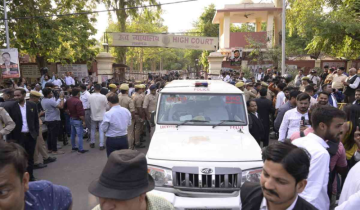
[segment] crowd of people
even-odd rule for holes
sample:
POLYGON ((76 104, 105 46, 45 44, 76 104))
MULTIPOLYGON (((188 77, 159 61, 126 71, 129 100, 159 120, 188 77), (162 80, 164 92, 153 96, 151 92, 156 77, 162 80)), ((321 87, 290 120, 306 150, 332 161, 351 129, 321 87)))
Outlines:
MULTIPOLYGON (((72 209, 72 195, 67 187, 55 185, 48 181, 37 181, 32 170, 43 168, 56 160, 56 155, 65 155, 59 144, 67 145, 69 137, 73 151, 82 154, 90 152, 84 148, 83 142, 87 138, 90 149, 96 149, 98 140, 98 150, 105 150, 108 160, 99 179, 90 184, 89 192, 99 198, 99 204, 94 210, 123 209, 129 210, 150 209, 174 209, 171 203, 148 192, 155 188, 154 181, 147 171, 146 157, 135 149, 144 147, 145 135, 152 137, 155 128, 150 119, 152 112, 156 109, 158 94, 167 82, 178 77, 152 76, 146 81, 135 81, 119 83, 109 81, 99 84, 95 82, 78 81, 70 72, 59 77, 54 73, 51 78, 47 72, 34 84, 30 84, 24 79, 20 79, 18 83, 10 82, 4 84, 3 95, 0 107, 0 119, 4 126, 0 131, 0 137, 6 141, 0 141, 0 209, 48 209, 72 209)), ((261 68, 252 78, 246 79, 243 73, 236 74, 225 72, 219 78, 234 85, 244 93, 248 111, 250 133, 263 149, 262 155, 264 166, 259 183, 245 183, 241 189, 241 201, 239 205, 242 209, 316 209, 324 210, 333 209, 360 209, 360 180, 357 175, 360 171, 360 117, 360 81, 356 69, 352 68, 347 75, 342 67, 337 69, 325 67, 321 76, 313 69, 307 77, 301 69, 293 80, 289 75, 280 75, 276 69, 269 69, 264 73, 261 68), (270 139, 277 138, 278 142, 270 144, 270 139)))

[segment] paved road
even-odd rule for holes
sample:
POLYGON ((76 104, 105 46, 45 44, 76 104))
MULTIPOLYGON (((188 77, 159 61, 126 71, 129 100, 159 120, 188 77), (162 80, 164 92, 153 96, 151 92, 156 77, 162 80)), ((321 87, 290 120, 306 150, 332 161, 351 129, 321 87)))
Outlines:
MULTIPOLYGON (((65 154, 56 156, 58 161, 48 164, 47 168, 34 170, 34 174, 36 178, 50 181, 55 184, 66 186, 71 190, 73 198, 73 210, 90 210, 99 203, 98 202, 97 198, 88 193, 88 187, 91 182, 99 177, 107 161, 106 150, 99 151, 98 145, 93 149, 90 148, 88 142, 84 141, 84 149, 89 149, 90 152, 83 154, 79 154, 76 152, 72 152, 69 144, 61 149, 66 152, 65 154)), ((146 148, 138 150, 146 154, 148 147, 147 147, 146 148)), ((150 143, 147 140, 147 146, 150 143)))

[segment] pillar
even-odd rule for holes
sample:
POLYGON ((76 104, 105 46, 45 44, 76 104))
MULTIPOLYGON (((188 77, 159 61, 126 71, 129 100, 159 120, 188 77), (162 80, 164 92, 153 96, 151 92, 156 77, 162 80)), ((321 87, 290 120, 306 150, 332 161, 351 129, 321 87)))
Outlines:
MULTIPOLYGON (((280 44, 280 39, 281 35, 280 34, 282 26, 282 20, 281 13, 280 13, 274 17, 274 42, 275 46, 276 46, 280 44)), ((283 1, 281 0, 275 0, 274 3, 275 7, 280 8, 284 7, 283 6, 283 1)))
POLYGON ((231 24, 230 17, 230 13, 225 13, 224 16, 223 26, 224 42, 224 49, 230 49, 230 28, 231 24))
POLYGON ((224 55, 223 55, 219 52, 213 52, 208 56, 209 66, 209 76, 216 76, 220 75, 220 72, 222 67, 222 63, 225 57, 224 55))
POLYGON ((267 47, 270 48, 274 47, 274 15, 271 13, 268 14, 267 27, 267 37, 268 41, 267 43, 267 47))
POLYGON ((321 68, 321 60, 319 59, 320 60, 315 60, 315 68, 321 68))
POLYGON ((100 84, 103 80, 103 78, 111 79, 113 76, 113 71, 112 66, 115 60, 115 59, 110 53, 104 52, 102 52, 98 54, 96 58, 97 62, 98 73, 97 77, 100 84))
POLYGON ((352 68, 352 62, 350 59, 348 62, 347 60, 346 67, 346 72, 349 72, 349 69, 352 68))
POLYGON ((262 23, 261 18, 256 18, 256 32, 261 32, 261 27, 262 23))
POLYGON ((241 67, 242 69, 246 69, 248 66, 248 60, 242 60, 241 67))
POLYGON ((224 49, 225 44, 224 41, 224 19, 221 19, 219 25, 219 49, 224 49))

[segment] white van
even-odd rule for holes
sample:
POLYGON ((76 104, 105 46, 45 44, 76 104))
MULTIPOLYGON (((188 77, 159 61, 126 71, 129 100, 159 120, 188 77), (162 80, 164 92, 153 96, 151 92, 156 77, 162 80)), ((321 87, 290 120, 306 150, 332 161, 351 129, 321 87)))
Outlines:
POLYGON ((255 140, 249 132, 247 111, 244 94, 236 87, 222 81, 207 81, 179 80, 169 83, 160 93, 156 112, 152 116, 152 120, 156 127, 147 155, 149 172, 155 180, 156 188, 151 192, 167 199, 179 210, 223 209, 240 209, 240 186, 246 181, 259 182, 263 164, 261 158, 261 149, 255 140))

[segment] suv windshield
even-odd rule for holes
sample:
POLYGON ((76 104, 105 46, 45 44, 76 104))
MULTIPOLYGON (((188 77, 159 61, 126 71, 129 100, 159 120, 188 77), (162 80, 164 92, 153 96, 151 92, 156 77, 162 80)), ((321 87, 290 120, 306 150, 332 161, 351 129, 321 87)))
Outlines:
POLYGON ((160 106, 158 112, 158 124, 164 124, 179 125, 186 121, 186 125, 206 125, 227 126, 231 125, 238 126, 247 124, 245 109, 245 104, 244 106, 242 95, 238 94, 186 94, 162 94, 160 101, 160 106))

